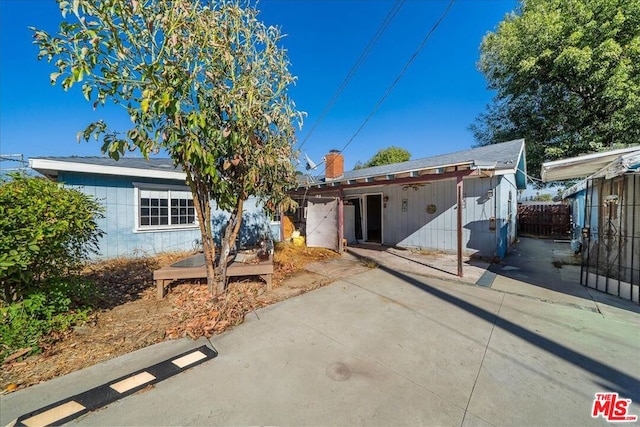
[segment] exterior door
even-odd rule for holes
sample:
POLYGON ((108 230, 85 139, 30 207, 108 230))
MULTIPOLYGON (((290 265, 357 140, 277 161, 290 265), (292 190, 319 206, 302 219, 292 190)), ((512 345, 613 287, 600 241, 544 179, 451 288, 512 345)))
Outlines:
POLYGON ((365 196, 366 214, 366 241, 374 243, 383 243, 382 213, 383 214, 382 194, 369 194, 365 196))
POLYGON ((361 197, 347 198, 346 202, 353 206, 353 223, 346 225, 347 218, 345 216, 345 229, 348 227, 353 228, 355 236, 355 241, 359 241, 363 240, 363 228, 362 224, 363 220, 362 213, 362 201, 361 197))
POLYGON ((307 205, 306 240, 307 246, 312 247, 321 247, 331 249, 340 252, 341 243, 339 229, 339 199, 335 198, 309 198, 307 205))

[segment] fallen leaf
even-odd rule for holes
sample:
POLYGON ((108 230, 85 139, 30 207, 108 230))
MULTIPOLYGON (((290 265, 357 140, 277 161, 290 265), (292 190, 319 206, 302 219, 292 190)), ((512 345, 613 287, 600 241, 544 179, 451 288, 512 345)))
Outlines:
POLYGON ((11 392, 15 391, 18 387, 19 386, 15 383, 11 383, 7 385, 5 389, 5 392, 11 392))
POLYGON ((27 348, 23 348, 15 352, 9 356, 4 360, 3 364, 6 364, 15 360, 25 355, 31 351, 33 347, 29 347, 27 348))

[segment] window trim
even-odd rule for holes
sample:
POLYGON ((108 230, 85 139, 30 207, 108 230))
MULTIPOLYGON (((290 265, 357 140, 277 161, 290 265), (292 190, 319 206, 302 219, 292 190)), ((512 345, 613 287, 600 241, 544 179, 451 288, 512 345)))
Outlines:
POLYGON ((168 185, 152 183, 133 182, 132 184, 134 188, 134 212, 135 224, 134 233, 162 232, 171 231, 192 230, 199 229, 199 227, 197 215, 195 215, 195 222, 192 224, 147 225, 143 226, 140 223, 140 194, 141 190, 170 191, 185 191, 192 192, 188 186, 180 185, 168 185))

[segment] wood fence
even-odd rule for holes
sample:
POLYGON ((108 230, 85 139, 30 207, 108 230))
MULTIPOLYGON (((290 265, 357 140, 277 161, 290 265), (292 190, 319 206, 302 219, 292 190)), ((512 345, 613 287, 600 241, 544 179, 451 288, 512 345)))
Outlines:
POLYGON ((546 205, 541 204, 537 205, 518 205, 518 233, 521 235, 530 235, 539 237, 568 239, 571 238, 570 232, 571 228, 571 214, 569 205, 560 204, 546 205))

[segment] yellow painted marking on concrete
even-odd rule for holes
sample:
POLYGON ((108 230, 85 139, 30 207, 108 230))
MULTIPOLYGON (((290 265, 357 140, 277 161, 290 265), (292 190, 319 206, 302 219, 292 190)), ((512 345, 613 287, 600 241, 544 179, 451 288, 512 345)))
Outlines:
POLYGON ((194 352, 179 358, 172 361, 173 364, 181 368, 183 368, 207 357, 205 354, 199 351, 194 352))
POLYGON ((70 401, 41 413, 33 416, 22 421, 23 424, 27 426, 45 426, 50 425, 60 420, 72 415, 85 409, 84 406, 74 401, 70 401))
POLYGON ((147 372, 143 372, 141 373, 123 380, 113 384, 110 387, 120 393, 123 393, 129 390, 151 381, 155 379, 155 376, 147 372))

